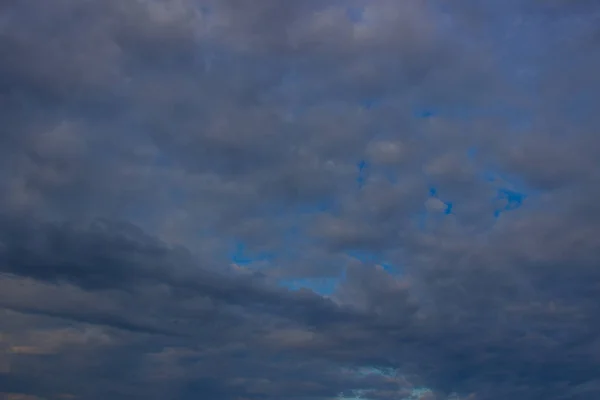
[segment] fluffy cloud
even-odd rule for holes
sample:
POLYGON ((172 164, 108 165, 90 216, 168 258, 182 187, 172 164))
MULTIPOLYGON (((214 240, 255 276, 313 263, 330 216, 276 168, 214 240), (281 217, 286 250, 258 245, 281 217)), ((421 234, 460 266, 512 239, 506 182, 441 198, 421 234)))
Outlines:
POLYGON ((452 2, 342 1, 62 0, 47 3, 4 1, 0 6, 0 210, 0 394, 9 399, 288 399, 466 399, 470 400, 585 399, 600 394, 600 326, 595 321, 600 284, 598 235, 600 228, 597 93, 599 7, 594 1, 504 2, 452 2))

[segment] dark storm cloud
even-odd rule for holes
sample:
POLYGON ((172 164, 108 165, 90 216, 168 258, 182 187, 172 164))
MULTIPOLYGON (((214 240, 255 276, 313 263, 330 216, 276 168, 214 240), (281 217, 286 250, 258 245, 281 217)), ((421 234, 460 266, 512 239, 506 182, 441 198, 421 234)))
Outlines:
POLYGON ((0 255, 0 393, 8 398, 26 394, 48 399, 161 398, 270 399, 419 399, 522 400, 586 399, 600 394, 600 325, 595 321, 600 293, 598 175, 597 56, 599 7, 592 1, 421 2, 367 1, 85 1, 63 0, 40 4, 27 0, 0 4, 0 255), (283 288, 280 279, 293 282, 299 279, 335 279, 331 296, 283 288))
MULTIPOLYGON (((340 380, 351 386, 360 384, 363 379, 359 376, 343 377, 334 357, 324 359, 317 354, 333 344, 337 337, 344 339, 343 329, 358 327, 374 319, 365 313, 336 306, 312 293, 293 293, 274 288, 256 286, 251 278, 235 283, 233 277, 226 280, 207 282, 205 276, 191 275, 195 282, 145 280, 144 276, 153 276, 152 268, 140 256, 143 252, 132 246, 124 235, 112 234, 110 244, 104 243, 103 253, 129 261, 125 263, 113 262, 113 270, 100 268, 105 264, 100 259, 95 274, 104 277, 103 286, 96 286, 97 279, 88 282, 91 266, 84 256, 78 264, 71 264, 68 273, 55 267, 64 255, 29 247, 27 254, 48 261, 38 267, 49 269, 42 273, 23 264, 11 271, 37 279, 5 278, 0 302, 5 310, 11 310, 6 316, 7 323, 18 315, 66 320, 72 326, 87 326, 107 337, 102 347, 120 346, 131 351, 130 355, 114 353, 101 358, 103 367, 109 368, 112 362, 129 362, 139 369, 146 358, 154 359, 153 354, 166 352, 166 360, 159 359, 147 366, 149 376, 136 376, 130 372, 114 385, 126 387, 140 380, 151 379, 153 373, 175 374, 169 386, 175 384, 183 398, 203 393, 211 387, 225 398, 241 394, 276 396, 287 395, 290 390, 302 390, 307 395, 334 395, 345 388, 340 380), (114 269, 137 271, 139 277, 134 293, 118 290, 123 287, 123 274, 114 275, 114 269), (45 280, 54 281, 66 276, 80 288, 62 283, 58 285, 38 282, 45 280), (295 368, 298 357, 303 361, 307 352, 314 355, 305 360, 316 369, 295 368), (320 329, 324 339, 313 339, 320 329), (153 364, 165 371, 152 372, 153 364)), ((46 357, 70 371, 80 364, 85 379, 102 382, 86 372, 85 360, 78 357, 80 350, 60 350, 53 344, 33 339, 40 335, 53 335, 54 329, 35 326, 34 322, 28 327, 34 337, 30 342, 18 338, 7 328, 10 350, 8 354, 16 381, 26 371, 21 369, 25 357, 38 364, 37 357, 46 357)), ((106 389, 90 387, 76 388, 92 398, 99 397, 106 389)), ((53 385, 47 382, 48 390, 58 390, 69 386, 60 379, 53 385)), ((93 232, 78 232, 83 242, 94 236, 93 232)), ((164 262, 163 269, 181 268, 181 264, 164 262)), ((12 243, 7 243, 7 248, 18 248, 16 234, 12 243)), ((45 381, 46 367, 42 366, 40 386, 45 381)), ((82 339, 75 330, 73 340, 85 340, 86 334, 82 339)), ((60 227, 55 227, 54 238, 60 237, 60 227)), ((73 243, 65 248, 67 252, 78 247, 73 243)), ((85 351, 95 351, 92 346, 85 346, 85 351)))

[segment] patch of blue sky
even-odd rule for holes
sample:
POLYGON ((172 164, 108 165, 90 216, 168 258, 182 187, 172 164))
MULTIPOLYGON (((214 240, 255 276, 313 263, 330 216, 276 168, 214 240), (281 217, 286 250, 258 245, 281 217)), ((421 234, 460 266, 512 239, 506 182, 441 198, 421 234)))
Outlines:
POLYGON ((377 264, 379 265, 387 272, 391 274, 397 274, 401 272, 399 268, 398 268, 393 264, 387 261, 381 261, 377 264))
MULTIPOLYGON (((495 188, 495 195, 490 201, 501 206, 494 209, 494 217, 498 218, 502 213, 515 210, 523 206, 525 200, 534 197, 540 193, 525 183, 523 179, 518 176, 504 172, 489 168, 481 170, 480 177, 495 188)), ((467 155, 473 163, 477 154, 477 148, 473 147, 468 150, 467 155)))
POLYGON ((235 241, 232 251, 230 253, 230 258, 231 262, 236 264, 240 266, 249 266, 255 263, 264 262, 268 262, 273 261, 276 257, 275 253, 267 252, 253 252, 249 251, 244 243, 240 241, 235 241))
POLYGON ((452 214, 453 204, 453 203, 448 201, 444 201, 438 196, 438 192, 437 188, 433 187, 429 188, 429 193, 430 197, 437 199, 445 205, 445 210, 444 208, 443 214, 448 215, 452 214))
POLYGON ((364 160, 360 160, 357 164, 357 168, 358 172, 357 176, 356 181, 359 187, 359 189, 363 187, 368 177, 368 163, 364 160))
POLYGON ((418 229, 425 230, 433 223, 441 222, 443 218, 452 214, 453 214, 453 208, 454 204, 451 202, 442 200, 439 195, 437 188, 431 186, 428 192, 428 198, 424 202, 422 211, 414 214, 411 219, 418 229), (426 202, 431 199, 435 199, 445 206, 438 211, 434 210, 428 210, 426 202))
POLYGON ((498 189, 498 198, 507 200, 507 203, 505 209, 510 210, 520 207, 527 196, 525 194, 505 189, 498 189))
POLYGON ((473 146, 467 149, 467 157, 471 162, 475 161, 475 159, 478 153, 478 148, 475 146, 473 146))
POLYGON ((413 115, 415 118, 426 119, 437 116, 439 114, 439 110, 435 108, 431 107, 426 107, 424 108, 415 108, 413 111, 413 115))
POLYGON ((357 164, 357 165, 359 172, 360 173, 364 172, 367 167, 367 162, 364 160, 360 160, 357 164))
POLYGON ((494 212, 494 217, 499 217, 503 212, 515 210, 521 207, 527 196, 526 194, 506 189, 498 189, 498 193, 495 199, 502 203, 501 207, 496 209, 494 212))

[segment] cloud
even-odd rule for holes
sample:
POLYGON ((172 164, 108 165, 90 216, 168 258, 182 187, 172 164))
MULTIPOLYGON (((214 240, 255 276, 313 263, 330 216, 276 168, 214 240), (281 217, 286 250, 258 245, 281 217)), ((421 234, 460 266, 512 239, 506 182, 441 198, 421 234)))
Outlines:
POLYGON ((340 398, 395 399, 586 399, 599 394, 600 328, 594 318, 598 313, 598 178, 597 55, 599 5, 591 1, 491 2, 302 1, 174 0, 88 1, 60 0, 43 5, 29 0, 0 4, 0 127, 0 385, 6 398, 40 399, 175 398, 331 400, 340 398))

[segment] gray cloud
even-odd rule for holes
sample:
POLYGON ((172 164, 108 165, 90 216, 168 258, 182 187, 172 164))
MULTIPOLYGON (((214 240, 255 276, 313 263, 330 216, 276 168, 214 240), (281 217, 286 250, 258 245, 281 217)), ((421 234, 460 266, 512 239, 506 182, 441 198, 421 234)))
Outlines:
POLYGON ((586 399, 599 394, 600 328, 593 318, 598 314, 598 239, 597 80, 598 6, 593 2, 441 2, 349 1, 261 2, 180 0, 84 1, 63 0, 41 5, 29 0, 0 4, 0 216, 0 393, 7 398, 82 399, 122 398, 309 399, 363 398, 368 399, 586 399))

